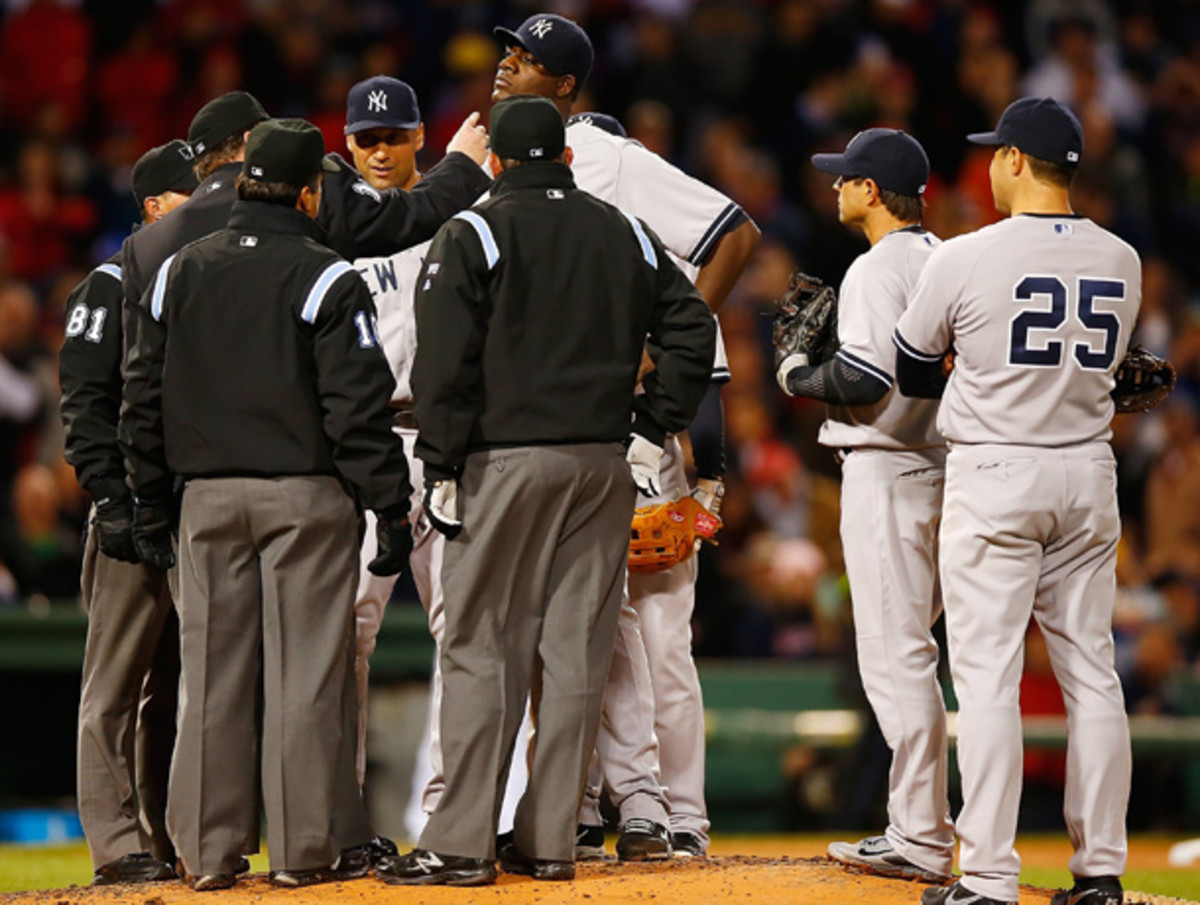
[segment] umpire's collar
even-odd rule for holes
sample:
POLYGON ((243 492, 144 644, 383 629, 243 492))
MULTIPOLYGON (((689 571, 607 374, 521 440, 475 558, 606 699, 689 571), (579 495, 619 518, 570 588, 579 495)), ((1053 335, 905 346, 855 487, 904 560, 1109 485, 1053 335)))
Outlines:
POLYGON ((571 170, 566 164, 555 162, 521 164, 503 171, 492 184, 491 195, 496 196, 521 189, 542 188, 572 189, 576 187, 571 170))
POLYGON ((312 219, 295 208, 258 201, 246 201, 238 200, 232 207, 228 222, 228 228, 236 231, 256 231, 308 237, 323 244, 327 242, 325 231, 312 219))

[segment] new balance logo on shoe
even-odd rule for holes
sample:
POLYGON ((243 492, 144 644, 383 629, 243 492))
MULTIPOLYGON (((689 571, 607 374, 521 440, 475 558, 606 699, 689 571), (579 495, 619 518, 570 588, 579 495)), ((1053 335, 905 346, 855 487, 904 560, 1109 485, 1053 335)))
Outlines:
POLYGON ((414 854, 414 858, 424 871, 431 873, 435 870, 444 867, 444 863, 435 852, 420 852, 414 854))

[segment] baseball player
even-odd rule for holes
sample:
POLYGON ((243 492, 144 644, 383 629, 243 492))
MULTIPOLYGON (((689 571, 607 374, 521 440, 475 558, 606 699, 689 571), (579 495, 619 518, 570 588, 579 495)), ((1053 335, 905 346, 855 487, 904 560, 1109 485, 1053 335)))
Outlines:
MULTIPOLYGON (((703 791, 705 738, 701 689, 691 654, 691 620, 697 564, 695 557, 662 573, 629 576, 629 607, 623 607, 597 746, 605 781, 623 817, 617 855, 630 861, 679 854, 704 855, 709 824, 703 791), (646 691, 651 690, 654 707, 647 707, 646 691)), ((756 247, 760 233, 739 206, 720 193, 680 171, 634 141, 615 136, 583 118, 567 128, 567 142, 574 152, 572 170, 579 188, 647 221, 714 311, 724 302, 756 247)), ((494 29, 506 48, 494 83, 493 100, 527 92, 551 98, 566 118, 591 68, 592 46, 585 32, 574 22, 548 13, 529 16, 516 30, 494 29)), ((661 445, 631 447, 631 457, 658 472, 648 504, 681 497, 689 493, 679 442, 671 435, 661 445)), ((603 852, 597 813, 584 813, 580 833, 585 852, 603 852)), ((715 380, 728 379, 722 354, 714 365, 715 380)))
POLYGON ((546 98, 523 96, 501 100, 492 110, 492 166, 500 171, 490 198, 451 221, 434 239, 416 291, 419 345, 413 373, 428 516, 448 537, 444 566, 446 627, 440 651, 445 694, 440 714, 446 773, 445 789, 414 852, 377 868, 377 875, 392 883, 477 885, 494 881, 496 853, 504 870, 551 881, 574 878, 574 832, 587 764, 592 754, 623 587, 636 484, 643 487, 658 474, 626 459, 623 443, 631 435, 653 442, 688 425, 705 390, 715 344, 715 324, 702 299, 643 222, 576 189, 562 115, 546 98), (496 821, 514 743, 532 687, 538 738, 527 787, 517 808, 513 841, 496 852, 496 821), (664 350, 658 368, 633 392, 647 334, 664 350))
MULTIPOLYGON (((416 94, 405 82, 386 76, 376 76, 354 85, 347 97, 346 146, 362 179, 379 191, 396 188, 410 191, 421 178, 414 159, 424 144, 424 130, 416 94)), ((413 414, 410 375, 416 348, 416 328, 413 307, 413 290, 430 242, 424 242, 389 256, 357 259, 354 266, 369 287, 378 312, 377 335, 397 381, 391 404, 398 434, 404 441, 412 486, 422 487, 423 465, 413 453, 417 432, 413 414)), ((356 673, 359 709, 357 767, 360 785, 365 777, 369 678, 369 661, 396 578, 376 576, 365 567, 375 554, 373 533, 369 529, 363 546, 356 604, 356 673)), ((415 544, 410 565, 419 596, 426 609, 433 637, 440 640, 445 626, 440 572, 445 538, 430 525, 421 505, 421 493, 414 492, 410 514, 415 544)), ((524 758, 518 758, 509 776, 513 793, 506 796, 499 826, 506 831, 512 827, 513 809, 527 778, 524 758)), ((423 771, 407 814, 420 816, 409 821, 410 838, 418 838, 425 818, 420 803, 430 774, 423 771)), ((440 761, 429 768, 432 773, 441 776, 440 746, 435 742, 421 748, 440 761)), ((440 701, 440 678, 435 674, 433 712, 440 701)), ((426 731, 436 733, 438 721, 430 720, 426 731)), ((367 512, 368 528, 374 516, 367 512)))
MULTIPOLYGON (((66 458, 75 468, 77 479, 93 498, 82 569, 82 601, 89 615, 80 700, 77 769, 79 815, 91 850, 96 885, 174 878, 174 851, 165 827, 167 774, 174 742, 178 675, 178 629, 165 574, 139 563, 132 541, 132 501, 116 436, 121 386, 120 366, 123 352, 121 270, 118 256, 95 268, 69 296, 64 340, 59 359, 66 458)), ((159 220, 186 201, 197 185, 189 146, 179 140, 149 150, 133 165, 133 192, 145 224, 159 220)))
POLYGON ((1049 98, 1022 98, 1005 109, 994 131, 967 136, 974 143, 996 147, 989 173, 996 209, 1008 219, 946 242, 932 254, 895 332, 898 384, 907 396, 942 397, 937 424, 949 444, 939 564, 952 675, 959 703, 958 752, 964 803, 957 822, 962 878, 951 886, 925 890, 922 905, 1017 903, 1020 860, 1014 849, 1022 775, 1022 742, 1019 691, 1024 637, 1031 614, 1041 628, 1069 715, 1064 815, 1075 852, 1069 864, 1075 886, 1054 896, 1055 905, 1120 905, 1127 850, 1125 823, 1131 772, 1130 739, 1120 683, 1114 669, 1112 626, 1119 522, 1110 424, 1115 371, 1124 356, 1142 298, 1139 257, 1126 243, 1071 210, 1069 188, 1083 151, 1082 129, 1072 113, 1049 98), (942 375, 943 357, 954 352, 948 382, 942 375))
POLYGON ((179 606, 182 669, 178 755, 172 760, 167 821, 191 884, 199 891, 232 886, 244 828, 257 823, 259 788, 267 817, 272 884, 289 887, 363 875, 370 866, 361 838, 357 858, 343 857, 344 790, 356 783, 342 737, 352 672, 353 597, 358 548, 345 542, 359 529, 358 506, 376 511, 378 551, 369 568, 384 575, 399 572, 410 550, 407 467, 386 406, 395 382, 374 335, 374 310, 368 291, 351 266, 323 244, 317 217, 325 161, 322 133, 308 122, 287 119, 262 122, 249 135, 228 226, 170 255, 137 308, 137 337, 127 358, 119 437, 136 496, 133 536, 139 555, 158 568, 173 565, 170 510, 174 479, 183 481, 179 520, 179 606), (260 780, 258 701, 262 702, 260 780))
POLYGON ((885 875, 940 882, 952 874, 954 836, 947 795, 947 740, 945 707, 937 676, 938 648, 930 630, 942 610, 936 593, 937 533, 941 516, 946 446, 935 428, 936 401, 902 397, 895 389, 893 330, 914 289, 921 269, 940 241, 921 227, 922 195, 930 171, 925 151, 915 139, 900 130, 875 128, 857 134, 840 154, 814 154, 813 165, 835 176, 840 222, 862 231, 872 246, 848 268, 840 289, 837 322, 839 349, 834 358, 815 366, 792 355, 781 363, 777 377, 785 392, 826 401, 830 407, 818 441, 835 450, 842 466, 841 537, 850 587, 860 675, 866 694, 893 755, 889 779, 888 824, 884 834, 853 843, 833 842, 828 849, 831 858, 885 875))

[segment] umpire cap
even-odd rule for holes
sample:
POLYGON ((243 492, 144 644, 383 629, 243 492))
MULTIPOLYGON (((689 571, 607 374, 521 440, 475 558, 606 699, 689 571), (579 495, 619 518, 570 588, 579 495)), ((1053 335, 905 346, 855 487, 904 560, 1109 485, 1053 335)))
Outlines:
POLYGON ((188 140, 196 157, 201 156, 229 137, 244 132, 260 122, 269 118, 264 108, 252 95, 243 91, 231 91, 205 104, 192 120, 188 134, 188 140))
POLYGON ((575 22, 555 14, 546 13, 530 16, 514 31, 501 27, 494 27, 493 34, 509 46, 520 46, 532 53, 539 63, 556 75, 574 75, 577 89, 586 82, 594 61, 593 46, 585 31, 575 22))
POLYGON ((499 158, 523 161, 553 160, 561 155, 565 148, 565 126, 557 107, 547 98, 530 95, 518 95, 501 100, 492 108, 489 123, 491 149, 499 158))
POLYGON ((1075 167, 1079 164, 1083 149, 1083 133, 1081 125, 1072 111, 1051 98, 1026 97, 1016 100, 1005 109, 993 131, 969 134, 966 139, 973 144, 992 146, 1012 145, 1030 156, 1062 166, 1075 167))
POLYGON ((405 82, 388 76, 376 76, 355 84, 350 90, 347 97, 346 135, 375 128, 414 130, 421 124, 421 116, 415 91, 405 82))
POLYGON ((886 128, 872 128, 860 132, 853 137, 841 154, 822 153, 813 155, 811 161, 818 169, 845 178, 870 178, 882 189, 907 197, 918 197, 924 192, 929 176, 930 168, 926 152, 916 139, 901 130, 886 128))
POLYGON ((336 169, 336 164, 326 161, 323 135, 316 126, 303 119, 270 119, 254 127, 246 143, 242 172, 246 177, 263 182, 296 184, 305 183, 324 169, 336 169))
POLYGON ((188 193, 194 191, 198 183, 193 167, 194 155, 189 144, 182 140, 176 139, 168 143, 152 148, 139 158, 132 168, 132 191, 139 210, 143 207, 146 198, 159 195, 169 191, 188 193))

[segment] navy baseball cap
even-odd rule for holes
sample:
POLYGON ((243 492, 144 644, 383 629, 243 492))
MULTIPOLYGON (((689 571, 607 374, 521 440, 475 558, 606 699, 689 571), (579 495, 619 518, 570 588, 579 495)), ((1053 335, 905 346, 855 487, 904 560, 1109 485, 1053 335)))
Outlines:
POLYGON ((563 153, 565 146, 565 126, 557 107, 547 98, 530 95, 518 95, 502 100, 492 107, 489 120, 490 148, 499 158, 523 161, 553 160, 563 153))
POLYGON ((825 153, 812 155, 811 161, 820 170, 846 178, 871 178, 880 188, 902 196, 917 197, 923 193, 929 177, 930 168, 927 156, 921 144, 914 138, 901 130, 886 128, 871 128, 855 134, 841 154, 825 153))
POLYGON ((346 135, 374 128, 403 129, 416 129, 422 123, 416 93, 406 82, 387 76, 376 76, 355 84, 347 95, 346 135))
POLYGON ((602 130, 612 135, 623 138, 628 137, 625 129, 617 118, 607 114, 590 112, 572 114, 567 121, 568 126, 580 122, 586 123, 602 130))
POLYGON ((278 183, 305 183, 324 169, 336 169, 336 164, 326 163, 324 137, 316 125, 301 119, 270 119, 255 126, 246 142, 242 172, 246 177, 263 182, 278 183))
POLYGON ((252 95, 243 91, 231 91, 208 102, 197 112, 190 125, 187 139, 198 158, 229 137, 249 130, 256 124, 269 118, 264 108, 252 95))
POLYGON ((1069 109, 1051 98, 1026 97, 1016 100, 1003 111, 994 131, 968 134, 967 140, 975 144, 991 146, 1013 146, 1033 157, 1063 166, 1074 167, 1079 164, 1083 149, 1083 131, 1078 119, 1069 109))
POLYGON ((587 81, 594 61, 593 45, 584 30, 576 23, 559 15, 546 13, 530 16, 514 31, 501 27, 494 27, 493 34, 508 46, 518 45, 532 53, 539 63, 556 75, 574 75, 578 88, 587 81))
POLYGON ((152 148, 139 158, 132 168, 132 188, 137 207, 141 209, 146 198, 172 191, 182 193, 190 193, 197 188, 198 182, 193 168, 194 158, 190 145, 182 140, 176 139, 168 143, 152 148))

